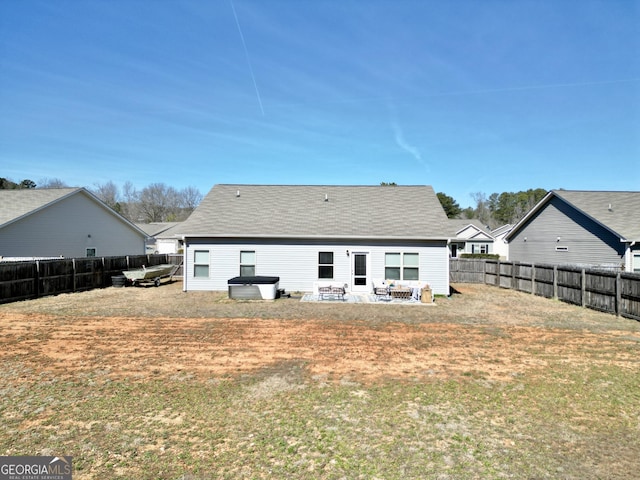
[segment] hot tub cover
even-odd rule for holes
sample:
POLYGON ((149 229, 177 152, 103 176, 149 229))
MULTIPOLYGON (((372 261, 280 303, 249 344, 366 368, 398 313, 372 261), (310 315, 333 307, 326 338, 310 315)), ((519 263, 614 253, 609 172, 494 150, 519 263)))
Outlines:
POLYGON ((280 278, 276 276, 238 276, 240 277, 235 277, 228 280, 228 285, 248 285, 271 284, 275 284, 279 282, 280 278))

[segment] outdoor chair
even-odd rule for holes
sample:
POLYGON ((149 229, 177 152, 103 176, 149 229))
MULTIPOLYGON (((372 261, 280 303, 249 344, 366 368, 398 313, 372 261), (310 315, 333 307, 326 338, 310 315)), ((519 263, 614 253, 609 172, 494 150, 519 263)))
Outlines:
POLYGON ((324 300, 326 296, 328 296, 342 300, 344 300, 344 296, 346 292, 344 287, 330 286, 324 286, 322 287, 318 287, 319 300, 324 300))

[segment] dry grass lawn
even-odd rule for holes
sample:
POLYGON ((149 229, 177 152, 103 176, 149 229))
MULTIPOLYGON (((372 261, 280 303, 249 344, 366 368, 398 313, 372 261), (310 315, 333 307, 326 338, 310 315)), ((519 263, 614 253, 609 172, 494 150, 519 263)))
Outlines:
POLYGON ((74 456, 75 478, 500 478, 635 478, 640 468, 640 323, 526 294, 480 285, 455 285, 457 293, 448 298, 437 298, 434 306, 322 303, 302 303, 297 297, 269 302, 229 300, 225 293, 182 292, 179 281, 159 287, 112 288, 0 305, 0 364, 2 368, 0 446, 1 455, 57 454, 74 456))

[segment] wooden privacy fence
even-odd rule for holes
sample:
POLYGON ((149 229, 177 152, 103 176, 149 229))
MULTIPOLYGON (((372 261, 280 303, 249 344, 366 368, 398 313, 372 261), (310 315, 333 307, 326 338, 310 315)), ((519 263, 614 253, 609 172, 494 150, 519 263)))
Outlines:
POLYGON ((481 283, 521 291, 548 298, 556 298, 562 301, 629 318, 640 320, 640 274, 564 265, 532 264, 480 259, 450 259, 450 282, 455 283, 481 283))
POLYGON ((67 258, 13 262, 0 262, 0 303, 5 303, 63 293, 76 292, 112 286, 112 276, 121 275, 123 270, 127 270, 166 263, 181 264, 182 256, 156 254, 154 255, 141 255, 110 257, 67 258))

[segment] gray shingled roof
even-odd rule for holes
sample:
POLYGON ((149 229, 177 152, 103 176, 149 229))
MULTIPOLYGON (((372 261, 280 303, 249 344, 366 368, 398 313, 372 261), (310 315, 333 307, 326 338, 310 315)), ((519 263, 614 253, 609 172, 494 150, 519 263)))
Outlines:
POLYGON ((108 211, 142 235, 146 235, 144 231, 110 208, 94 195, 83 187, 74 187, 72 188, 32 189, 0 189, 0 228, 21 218, 36 212, 71 195, 82 194, 95 201, 108 211))
POLYGON ((136 226, 150 236, 155 237, 161 236, 162 237, 171 236, 170 232, 178 226, 182 222, 153 222, 151 223, 135 223, 136 226))
POLYGON ((624 191, 585 191, 553 190, 552 193, 586 214, 617 234, 622 238, 629 241, 640 240, 640 192, 624 191))
POLYGON ((81 189, 79 188, 57 188, 53 189, 0 189, 0 227, 21 217, 44 207, 56 201, 81 189))
POLYGON ((447 217, 431 186, 303 186, 281 185, 222 185, 214 186, 193 213, 179 228, 177 233, 191 236, 222 237, 338 238, 446 239, 451 236, 447 217))
POLYGON ((481 231, 489 235, 491 235, 490 231, 480 220, 476 219, 449 219, 451 234, 454 238, 458 232, 470 225, 473 225, 481 231))

